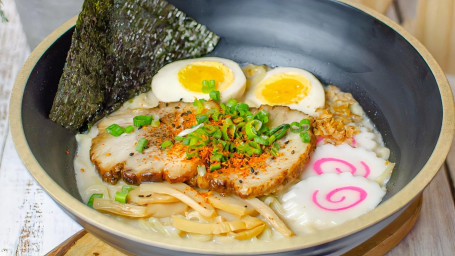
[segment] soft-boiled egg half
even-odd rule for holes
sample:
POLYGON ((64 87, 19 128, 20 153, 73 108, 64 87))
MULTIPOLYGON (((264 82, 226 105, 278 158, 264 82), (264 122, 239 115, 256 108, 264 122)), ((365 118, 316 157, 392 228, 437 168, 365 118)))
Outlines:
POLYGON ((215 57, 205 57, 199 58, 176 61, 169 64, 160 69, 156 75, 152 78, 152 91, 160 101, 169 102, 183 100, 181 101, 190 102, 196 99, 209 99, 209 93, 202 93, 202 85, 204 80, 215 80, 215 89, 220 92, 221 101, 226 101, 232 98, 240 98, 244 93, 246 85, 246 78, 239 65, 235 62, 231 60, 215 57))
POLYGON ((253 103, 258 106, 263 104, 268 105, 283 105, 303 112, 310 115, 316 115, 316 108, 324 107, 325 99, 324 88, 317 78, 309 72, 303 69, 288 67, 279 67, 268 71, 261 80, 250 84, 244 99, 247 102, 253 103))

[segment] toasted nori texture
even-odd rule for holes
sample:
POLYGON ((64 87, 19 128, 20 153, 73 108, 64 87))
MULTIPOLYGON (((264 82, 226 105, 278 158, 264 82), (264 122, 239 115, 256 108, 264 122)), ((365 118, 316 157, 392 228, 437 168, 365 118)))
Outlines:
POLYGON ((84 129, 86 124, 95 122, 120 107, 122 103, 140 93, 150 90, 150 82, 153 76, 163 65, 179 59, 201 56, 213 50, 220 39, 217 35, 187 16, 172 5, 163 0, 86 0, 84 4, 73 34, 72 43, 50 114, 52 120, 72 130, 84 129))

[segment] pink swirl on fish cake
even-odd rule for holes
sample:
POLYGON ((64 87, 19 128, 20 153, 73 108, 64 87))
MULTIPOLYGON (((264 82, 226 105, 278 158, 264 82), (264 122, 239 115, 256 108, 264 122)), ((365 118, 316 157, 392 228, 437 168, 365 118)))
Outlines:
MULTIPOLYGON (((323 174, 324 172, 323 168, 323 164, 330 162, 336 162, 341 164, 348 168, 353 175, 355 175, 357 168, 351 163, 347 161, 337 158, 321 158, 314 162, 313 166, 313 170, 319 175, 323 174)), ((360 164, 364 167, 365 174, 363 176, 366 178, 370 175, 371 171, 369 167, 365 162, 361 161, 360 160, 360 164)), ((345 172, 340 169, 344 166, 340 166, 340 168, 336 167, 335 166, 335 170, 338 174, 339 173, 345 172)))
POLYGON ((343 187, 337 188, 329 192, 325 197, 325 198, 329 204, 335 204, 333 208, 325 207, 320 202, 319 204, 317 195, 320 191, 316 189, 312 196, 312 200, 315 205, 324 210, 329 211, 341 211, 354 207, 360 203, 365 200, 368 194, 365 190, 359 187, 353 186, 347 186, 343 187), (358 200, 346 206, 337 207, 336 204, 339 204, 346 200, 346 196, 343 195, 340 199, 336 200, 333 199, 334 195, 335 197, 337 193, 344 190, 353 191, 358 192, 359 196, 358 200))

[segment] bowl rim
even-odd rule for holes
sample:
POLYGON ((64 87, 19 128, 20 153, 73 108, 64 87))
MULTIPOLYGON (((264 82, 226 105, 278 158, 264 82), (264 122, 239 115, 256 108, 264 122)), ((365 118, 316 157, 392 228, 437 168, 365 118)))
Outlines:
POLYGON ((368 214, 330 229, 320 231, 305 238, 299 237, 280 240, 280 243, 265 243, 260 246, 232 246, 226 247, 218 245, 212 247, 205 242, 183 240, 151 235, 143 231, 139 231, 91 209, 64 190, 49 176, 34 157, 25 137, 22 120, 22 97, 29 77, 33 69, 45 51, 63 34, 75 25, 78 16, 74 17, 55 30, 40 43, 32 52, 18 74, 11 95, 9 113, 10 129, 16 149, 24 165, 35 179, 55 201, 79 222, 90 231, 91 227, 96 227, 119 237, 123 237, 142 244, 172 250, 183 251, 193 253, 208 253, 213 254, 222 253, 224 247, 232 254, 259 253, 270 253, 297 250, 328 243, 360 231, 375 224, 397 212, 418 196, 431 181, 439 170, 445 159, 450 149, 454 135, 455 125, 454 103, 451 89, 444 73, 436 61, 425 47, 414 37, 402 27, 384 15, 376 11, 350 0, 338 0, 342 4, 352 7, 371 16, 392 29, 400 35, 418 52, 429 67, 433 74, 439 87, 443 111, 443 117, 441 129, 436 145, 429 159, 415 178, 393 196, 381 204, 368 214))

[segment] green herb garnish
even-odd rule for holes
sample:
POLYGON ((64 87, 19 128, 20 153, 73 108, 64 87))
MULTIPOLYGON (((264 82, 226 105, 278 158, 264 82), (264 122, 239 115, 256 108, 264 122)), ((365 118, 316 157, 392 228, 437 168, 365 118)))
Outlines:
POLYGON ((92 208, 93 208, 93 203, 95 198, 102 198, 103 196, 103 194, 101 193, 96 193, 92 194, 87 203, 88 206, 92 208))
POLYGON ((138 140, 136 147, 136 151, 142 153, 146 146, 147 146, 148 142, 148 140, 144 138, 142 138, 138 140))
POLYGON ((133 119, 133 122, 134 126, 139 127, 145 126, 146 125, 150 125, 152 123, 153 117, 154 116, 140 115, 139 116, 135 116, 133 119))
POLYGON ((117 137, 124 133, 125 132, 124 128, 121 127, 117 124, 113 124, 109 126, 106 129, 107 132, 112 135, 117 137))

